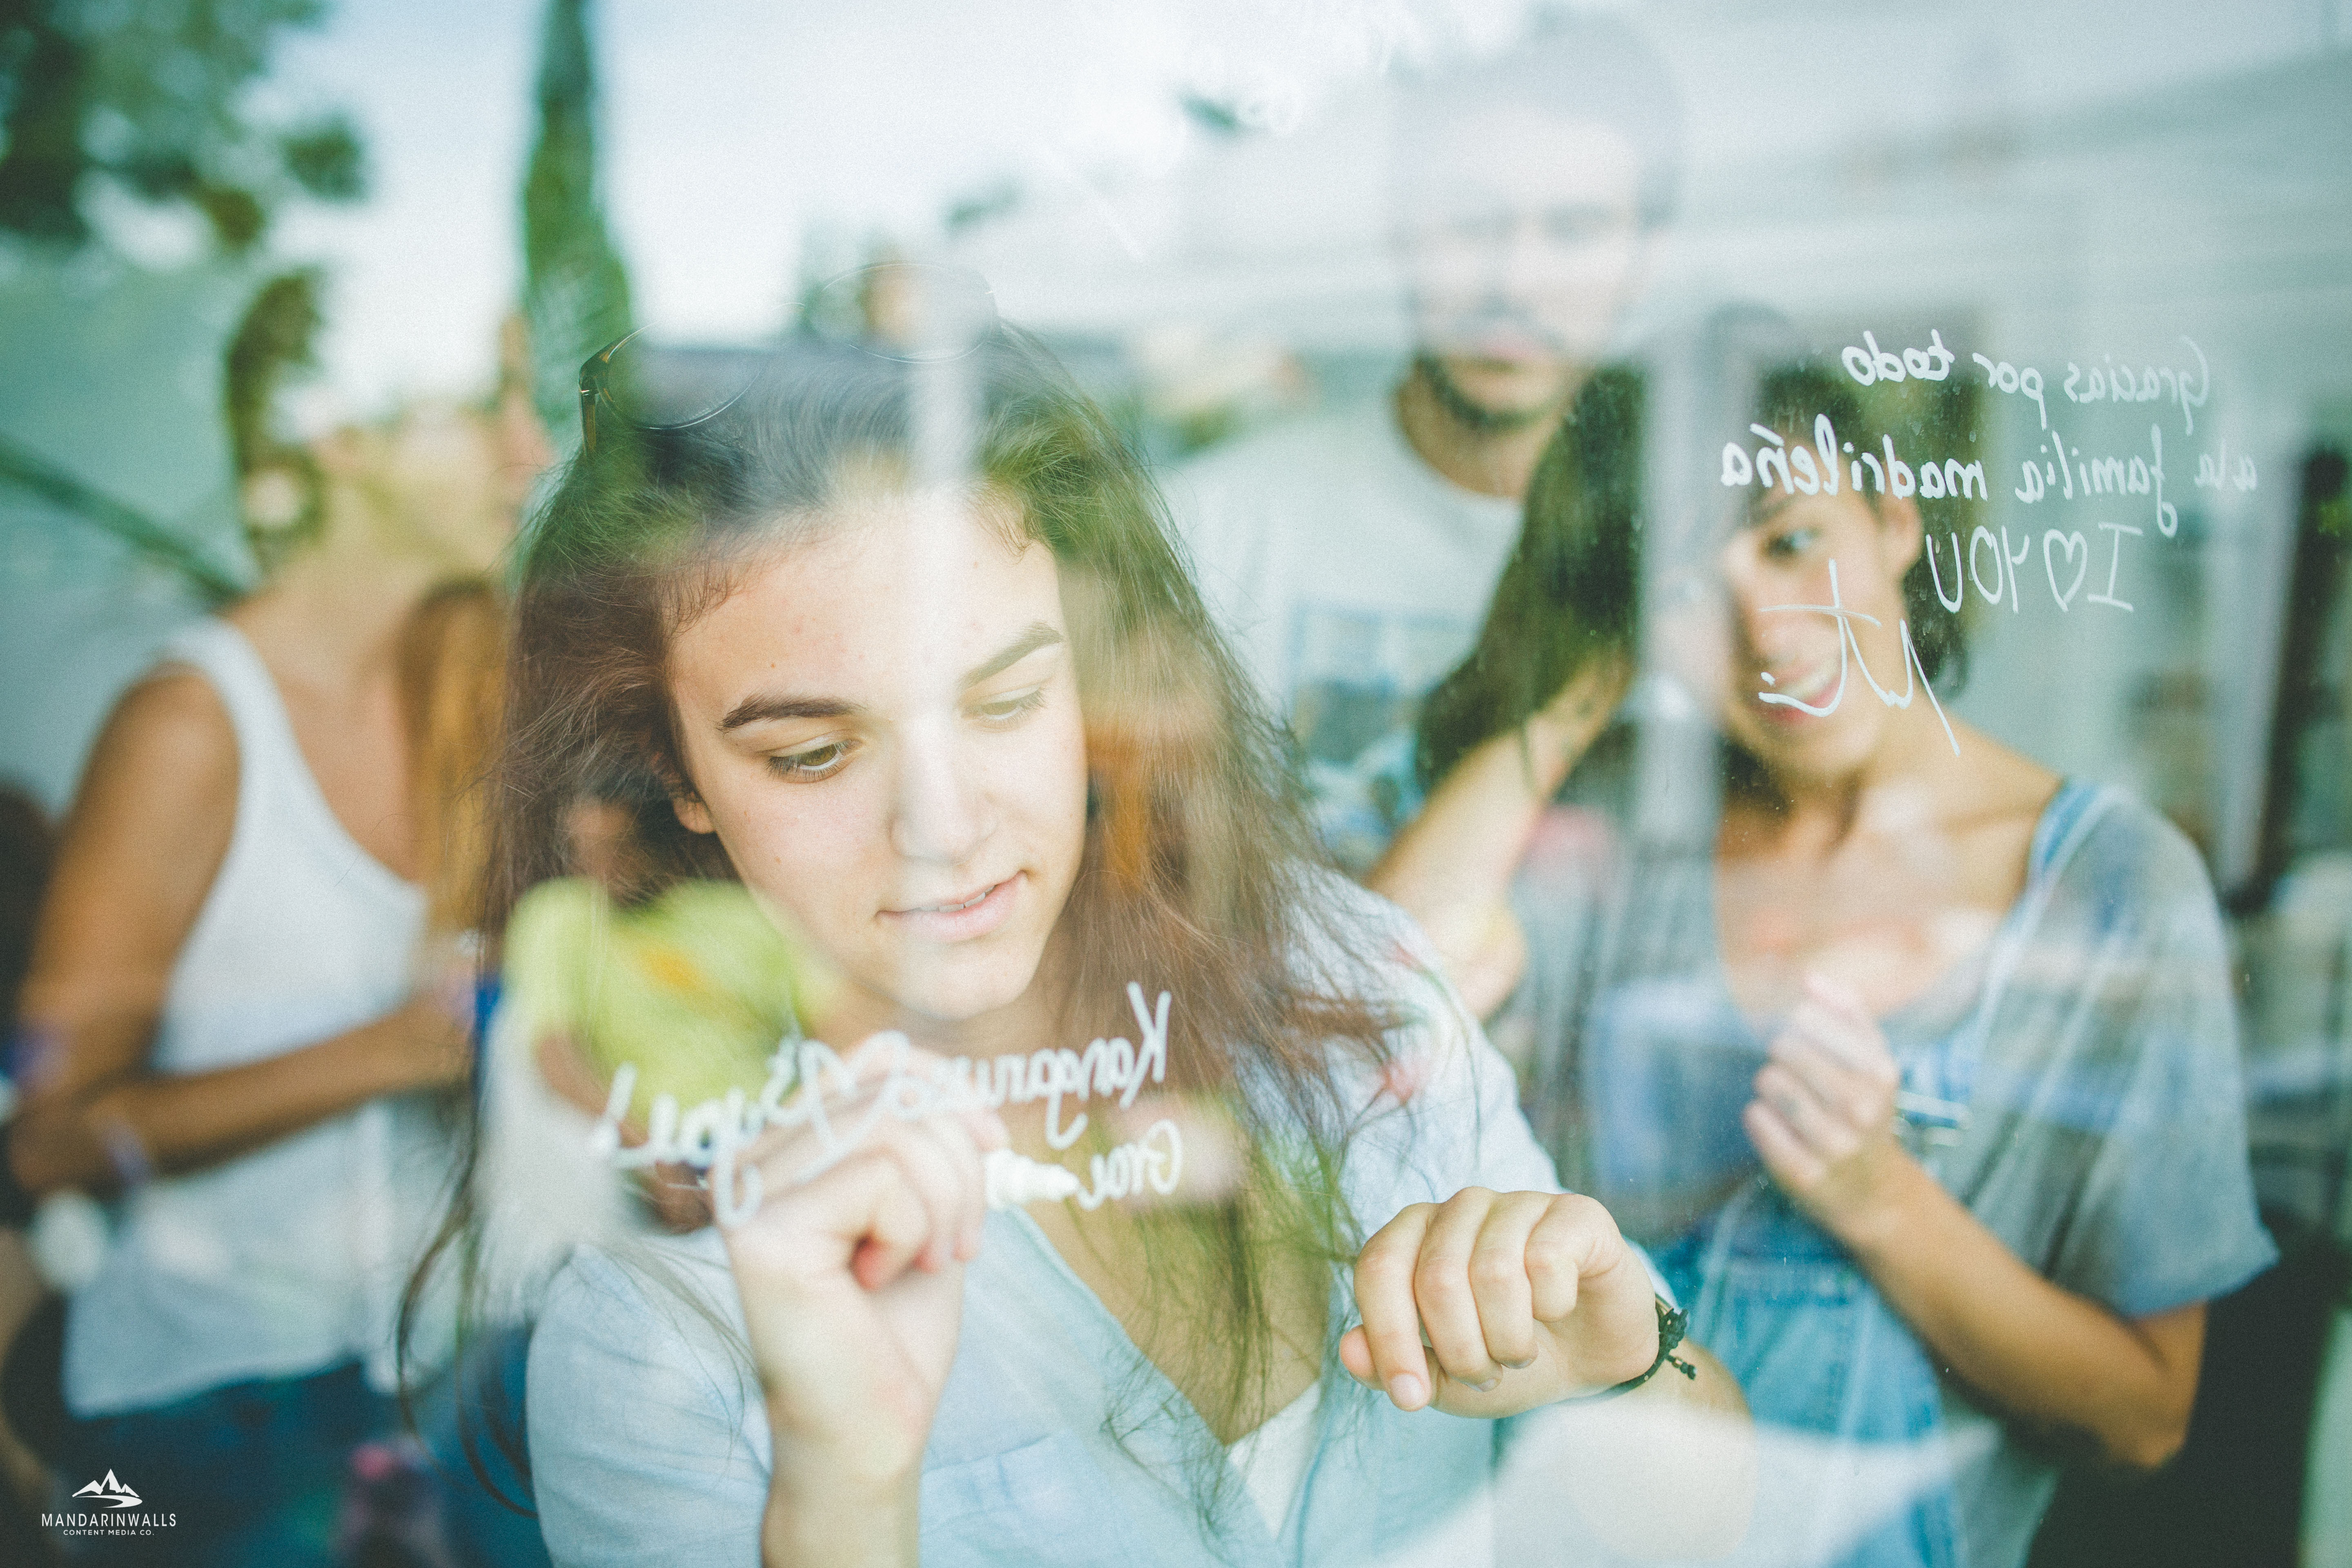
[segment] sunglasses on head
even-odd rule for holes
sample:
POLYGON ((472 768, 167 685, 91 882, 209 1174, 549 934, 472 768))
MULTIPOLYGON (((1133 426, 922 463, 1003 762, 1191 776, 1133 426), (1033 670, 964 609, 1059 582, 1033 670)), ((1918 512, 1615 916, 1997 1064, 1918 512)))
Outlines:
MULTIPOLYGON (((916 364, 952 360, 970 353, 999 322, 992 293, 981 275, 967 268, 929 263, 887 261, 856 268, 813 290, 803 308, 801 338, 845 345, 887 359, 916 364)), ((642 330, 626 335, 591 355, 582 367, 578 384, 583 452, 594 453, 600 423, 643 431, 688 429, 717 416, 741 400, 770 368, 793 353, 793 342, 752 349, 656 347, 644 342, 642 330)))

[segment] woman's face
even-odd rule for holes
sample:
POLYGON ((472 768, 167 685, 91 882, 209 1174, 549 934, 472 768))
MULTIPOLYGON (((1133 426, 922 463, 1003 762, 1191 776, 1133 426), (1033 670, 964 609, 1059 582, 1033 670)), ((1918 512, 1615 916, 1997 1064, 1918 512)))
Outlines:
POLYGON ((543 427, 522 386, 515 384, 487 404, 468 405, 448 400, 421 400, 407 407, 391 427, 376 436, 378 466, 373 477, 389 521, 403 531, 406 550, 455 572, 488 573, 511 543, 533 483, 554 457, 543 427))
POLYGON ((1750 518, 1722 547, 1720 564, 1727 597, 1727 686, 1719 701, 1729 733, 1775 773, 1799 784, 1831 784, 1850 778, 1876 754, 1898 712, 1874 695, 1870 681, 1899 697, 1909 677, 1901 641, 1902 581, 1922 546, 1918 517, 1908 501, 1867 500, 1843 485, 1835 496, 1780 489, 1764 497, 1750 518), (1846 612, 1843 626, 1827 609, 1833 602, 1846 612))
POLYGON ((450 574, 488 574, 512 543, 530 489, 555 456, 530 396, 528 375, 519 363, 509 366, 490 397, 471 403, 443 396, 411 400, 395 416, 377 424, 338 430, 314 446, 313 451, 329 475, 352 485, 370 504, 375 542, 383 551, 450 574))
POLYGON ((1082 858, 1087 786, 1084 735, 1055 558, 1044 545, 1010 546, 1001 516, 990 527, 969 500, 887 497, 835 510, 817 535, 753 566, 727 598, 677 632, 669 649, 669 677, 683 763, 692 789, 676 807, 689 830, 716 833, 745 883, 798 926, 869 1001, 917 1023, 963 1024, 1022 998, 1034 977, 1082 858))

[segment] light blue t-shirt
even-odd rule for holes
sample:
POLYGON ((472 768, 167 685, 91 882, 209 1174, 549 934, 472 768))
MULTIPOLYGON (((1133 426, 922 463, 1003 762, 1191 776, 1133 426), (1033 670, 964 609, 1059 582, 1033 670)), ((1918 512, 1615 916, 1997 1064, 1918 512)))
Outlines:
MULTIPOLYGON (((993 1212, 965 1281, 962 1332, 926 1452, 921 1487, 921 1551, 929 1568, 1118 1563, 1161 1568, 1420 1561, 1452 1563, 1491 1554, 1491 1519, 1482 1516, 1509 1423, 1401 1411, 1346 1376, 1328 1345, 1314 1458, 1276 1538, 1240 1484, 1225 1485, 1204 1511, 1194 1479, 1223 1458, 1206 1425, 1066 1265, 1024 1212, 993 1212)), ((754 1373, 718 1331, 742 1333, 741 1310, 717 1233, 651 1244, 642 1259, 584 1249, 556 1278, 531 1344, 527 1421, 538 1502, 552 1558, 565 1568, 757 1562, 772 1446, 754 1373)), ((1396 1037, 1394 1063, 1380 1077, 1356 1070, 1361 1115, 1342 1173, 1344 1196, 1367 1235, 1411 1203, 1444 1200, 1466 1186, 1557 1192, 1557 1178, 1517 1108, 1513 1076, 1444 981, 1410 923, 1383 906, 1389 950, 1375 983, 1413 1023, 1396 1037)), ((1345 1271, 1335 1267, 1328 1344, 1354 1320, 1345 1271)))
POLYGON ((1412 762, 1413 729, 1423 699, 1472 649, 1486 606, 1521 531, 1518 500, 1469 491, 1444 478, 1412 449, 1397 423, 1392 399, 1381 397, 1265 430, 1213 449, 1166 477, 1166 496, 1213 614, 1274 710, 1287 721, 1297 743, 1299 772, 1319 839, 1342 867, 1366 873, 1418 804, 1412 762))
MULTIPOLYGON (((1602 1199, 1632 1235, 1651 1244, 1692 1313, 1690 1330, 1739 1379, 1766 1441, 1768 1472, 1759 1529, 1807 1542, 1806 1560, 1845 1568, 2018 1568, 2058 1478, 2055 1460, 1937 1372, 1937 1361, 1855 1262, 1767 1180, 1739 1119, 1769 1044, 1732 1001, 1717 949, 1713 839, 1681 847, 1641 844, 1616 810, 1556 810, 1538 833, 1513 898, 1532 954, 1528 974, 1500 1024, 1531 1040, 1530 1108, 1570 1182, 1602 1199), (1776 1455, 1812 1465, 1801 1480, 1771 1472, 1776 1455)), ((1904 1137, 1927 1171, 2030 1268, 2133 1319, 2212 1299, 2241 1284, 2276 1256, 2255 1215, 2226 942, 2203 867, 2179 830, 2118 790, 2068 782, 2044 808, 2031 843, 2026 886, 1989 943, 1881 1024, 1904 1076, 1904 1137)))

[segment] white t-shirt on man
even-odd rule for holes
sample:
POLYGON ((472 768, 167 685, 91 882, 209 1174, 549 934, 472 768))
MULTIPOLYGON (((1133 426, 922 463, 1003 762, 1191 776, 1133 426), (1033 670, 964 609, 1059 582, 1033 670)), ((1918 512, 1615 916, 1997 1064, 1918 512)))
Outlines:
POLYGON ((1412 781, 1412 729, 1422 698, 1470 651, 1493 589, 1519 532, 1519 502, 1465 490, 1434 472, 1408 445, 1387 397, 1267 430, 1213 451, 1171 475, 1168 494, 1211 607, 1270 701, 1291 722, 1303 750, 1318 828, 1327 847, 1353 872, 1367 870, 1418 802, 1412 781))

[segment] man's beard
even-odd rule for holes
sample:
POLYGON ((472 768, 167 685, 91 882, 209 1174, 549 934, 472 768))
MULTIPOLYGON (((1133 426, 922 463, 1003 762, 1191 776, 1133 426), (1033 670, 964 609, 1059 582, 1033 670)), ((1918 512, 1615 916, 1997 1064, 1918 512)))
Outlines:
POLYGON ((1515 433, 1558 416, 1566 398, 1550 397, 1531 407, 1496 409, 1476 402, 1453 379, 1437 355, 1425 353, 1416 355, 1412 368, 1429 390, 1435 402, 1451 420, 1478 436, 1497 436, 1515 433))

